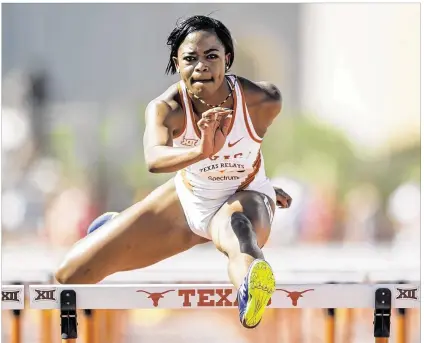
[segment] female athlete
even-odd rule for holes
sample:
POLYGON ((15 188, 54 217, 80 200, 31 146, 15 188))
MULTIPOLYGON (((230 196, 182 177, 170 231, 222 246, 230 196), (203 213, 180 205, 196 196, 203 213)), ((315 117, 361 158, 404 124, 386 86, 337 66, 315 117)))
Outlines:
POLYGON ((236 289, 241 323, 246 329, 258 326, 268 302, 275 289, 274 275, 261 250, 269 236, 275 207, 288 208, 292 199, 279 188, 273 187, 265 174, 261 143, 268 128, 281 110, 282 104, 280 93, 274 85, 266 82, 255 82, 227 73, 235 58, 231 33, 220 21, 204 16, 193 16, 179 23, 168 37, 170 56, 167 72, 180 74, 181 80, 149 103, 145 111, 144 154, 149 171, 153 173, 176 173, 175 177, 156 189, 143 200, 120 213, 105 213, 94 221, 88 229, 88 235, 75 244, 60 265, 55 275, 58 282, 64 284, 76 284, 97 283, 113 273, 146 267, 203 243, 212 241, 216 248, 227 256, 229 277, 236 289))

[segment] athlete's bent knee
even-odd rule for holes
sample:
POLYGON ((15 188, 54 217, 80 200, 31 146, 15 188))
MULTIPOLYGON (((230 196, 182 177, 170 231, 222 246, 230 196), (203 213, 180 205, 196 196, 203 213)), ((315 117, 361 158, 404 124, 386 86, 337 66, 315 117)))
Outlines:
POLYGON ((266 225, 258 225, 256 222, 255 226, 248 217, 244 213, 240 212, 234 212, 231 217, 231 225, 232 229, 240 242, 250 242, 254 241, 261 248, 265 245, 270 233, 270 228, 266 225))
POLYGON ((72 268, 72 264, 64 263, 59 267, 55 273, 55 277, 56 281, 60 284, 94 284, 102 280, 89 269, 82 269, 83 265, 78 268, 72 268))
POLYGON ((106 273, 105 266, 97 268, 93 268, 95 267, 89 263, 84 263, 80 256, 80 252, 77 248, 70 253, 62 262, 57 269, 54 276, 58 283, 63 284, 94 284, 102 280, 102 278, 106 276, 105 271, 106 273))
POLYGON ((66 265, 61 265, 56 271, 55 273, 55 277, 56 281, 60 284, 74 284, 80 283, 73 277, 72 273, 69 273, 69 271, 66 265))
POLYGON ((231 221, 230 219, 231 227, 232 229, 239 240, 247 240, 251 239, 254 234, 252 224, 245 214, 241 212, 234 212, 231 216, 231 221))
POLYGON ((231 227, 239 243, 239 248, 241 253, 252 255, 256 255, 261 252, 259 252, 258 242, 257 241, 255 232, 253 228, 252 224, 245 214, 238 212, 234 212, 231 216, 231 227))

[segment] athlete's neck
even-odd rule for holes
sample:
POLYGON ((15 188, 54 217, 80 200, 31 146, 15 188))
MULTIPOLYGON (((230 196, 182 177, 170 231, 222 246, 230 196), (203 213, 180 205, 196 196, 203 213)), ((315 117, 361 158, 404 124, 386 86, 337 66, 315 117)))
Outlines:
MULTIPOLYGON (((219 104, 226 99, 231 90, 226 77, 216 92, 212 95, 208 97, 202 97, 201 99, 208 104, 215 105, 219 104)), ((200 114, 210 109, 212 107, 207 106, 197 99, 189 92, 187 92, 192 102, 194 112, 200 116, 200 114)), ((221 106, 227 108, 233 108, 233 98, 232 96, 221 106)))

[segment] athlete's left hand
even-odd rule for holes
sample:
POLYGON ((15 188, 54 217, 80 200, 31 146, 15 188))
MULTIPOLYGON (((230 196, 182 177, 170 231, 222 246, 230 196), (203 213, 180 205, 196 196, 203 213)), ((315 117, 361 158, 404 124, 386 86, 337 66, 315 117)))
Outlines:
POLYGON ((275 186, 273 187, 276 193, 277 204, 277 207, 282 208, 289 208, 291 205, 292 200, 291 196, 290 196, 280 188, 275 186))

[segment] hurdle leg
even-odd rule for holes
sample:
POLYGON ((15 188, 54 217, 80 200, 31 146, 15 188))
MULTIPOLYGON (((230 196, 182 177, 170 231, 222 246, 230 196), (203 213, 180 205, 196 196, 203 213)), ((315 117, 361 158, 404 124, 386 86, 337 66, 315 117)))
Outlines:
POLYGON ((325 343, 335 343, 335 312, 336 312, 334 308, 328 308, 327 310, 326 308, 325 323, 325 343))
POLYGON ((344 342, 347 343, 352 343, 353 341, 354 322, 355 320, 354 314, 354 310, 353 308, 349 308, 347 309, 346 310, 346 314, 345 335, 344 342))
POLYGON ((76 292, 73 290, 63 290, 60 294, 60 306, 61 328, 61 333, 62 343, 76 343, 77 336, 77 319, 76 296, 76 292))
POLYGON ((93 311, 89 309, 85 309, 84 312, 83 339, 83 343, 93 343, 94 341, 94 320, 93 311))
POLYGON ((125 331, 125 325, 126 315, 125 311, 121 310, 115 310, 114 331, 114 339, 113 343, 122 343, 123 338, 123 334, 125 331))
MULTIPOLYGON (((343 328, 344 328, 342 336, 342 341, 345 343, 352 343, 353 341, 354 321, 355 320, 354 313, 354 308, 346 308, 344 313, 345 313, 343 328)), ((343 284, 356 284, 356 282, 346 282, 343 284)))
POLYGON ((105 330, 103 329, 105 326, 105 310, 96 310, 94 313, 94 325, 93 323, 94 329, 94 343, 107 343, 106 341, 107 337, 105 335, 105 330))
POLYGON ((397 314, 396 318, 397 328, 396 343, 407 343, 407 310, 402 308, 398 308, 400 309, 397 309, 397 314))
POLYGON ((114 322, 113 324, 114 318, 114 314, 113 310, 105 310, 105 331, 107 342, 110 343, 114 342, 114 322))
POLYGON ((378 288, 375 293, 375 299, 374 322, 374 331, 375 343, 388 343, 390 335, 390 328, 391 306, 391 290, 387 288, 378 288))
POLYGON ((11 343, 21 343, 21 319, 21 310, 12 310, 12 315, 11 334, 11 343))
POLYGON ((42 310, 41 313, 41 325, 42 329, 41 334, 41 342, 44 343, 52 343, 52 311, 50 310, 42 310))

